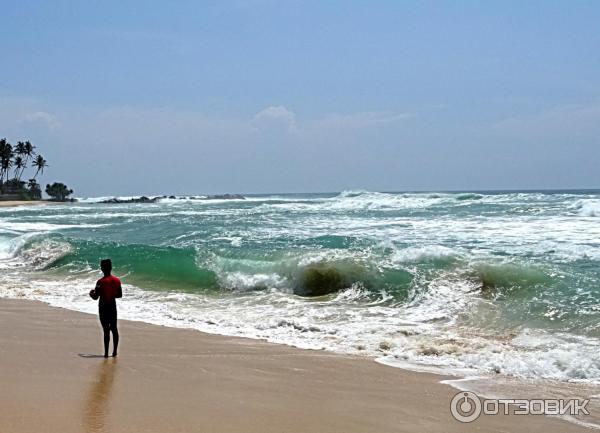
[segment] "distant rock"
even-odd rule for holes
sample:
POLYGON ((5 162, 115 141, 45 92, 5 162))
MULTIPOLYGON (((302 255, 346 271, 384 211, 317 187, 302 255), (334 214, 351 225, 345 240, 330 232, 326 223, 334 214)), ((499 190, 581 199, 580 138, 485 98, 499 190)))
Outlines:
POLYGON ((198 200, 215 200, 219 199, 224 200, 243 200, 246 198, 239 194, 214 194, 216 195, 200 196, 178 197, 171 195, 167 197, 166 195, 153 197, 152 198, 145 196, 135 197, 127 199, 121 199, 115 197, 101 201, 100 203, 109 204, 123 204, 140 203, 147 204, 156 203, 165 198, 174 199, 179 199, 183 200, 187 199, 198 200))
POLYGON ((126 199, 113 198, 101 201, 100 203, 109 204, 118 204, 139 203, 155 203, 159 201, 162 197, 155 197, 151 198, 144 196, 140 196, 142 197, 126 199))
POLYGON ((209 200, 216 199, 222 199, 226 200, 233 199, 240 199, 244 201, 245 197, 239 194, 218 194, 216 195, 209 195, 205 197, 200 197, 199 199, 209 200))

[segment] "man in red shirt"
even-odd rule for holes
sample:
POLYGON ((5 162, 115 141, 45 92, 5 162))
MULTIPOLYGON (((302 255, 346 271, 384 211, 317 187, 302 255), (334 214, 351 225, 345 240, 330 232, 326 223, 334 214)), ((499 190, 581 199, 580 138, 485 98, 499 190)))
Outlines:
POLYGON ((116 298, 122 298, 121 280, 111 274, 112 268, 112 263, 110 259, 103 259, 100 265, 104 276, 97 281, 95 289, 91 290, 89 294, 94 300, 99 299, 99 316, 104 335, 104 357, 107 358, 108 354, 110 339, 110 331, 113 335, 113 351, 112 356, 116 358, 119 339, 119 335, 117 325, 117 317, 116 298))

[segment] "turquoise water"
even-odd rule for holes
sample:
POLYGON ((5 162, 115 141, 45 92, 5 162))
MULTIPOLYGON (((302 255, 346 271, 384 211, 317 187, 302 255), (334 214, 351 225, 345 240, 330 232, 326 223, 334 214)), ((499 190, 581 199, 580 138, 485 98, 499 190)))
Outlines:
POLYGON ((246 200, 211 200, 167 199, 155 204, 100 204, 89 198, 73 204, 0 209, 0 296, 37 299, 80 311, 95 312, 95 305, 86 295, 98 276, 98 260, 109 256, 125 285, 125 296, 120 305, 121 317, 232 335, 240 335, 311 348, 321 348, 376 357, 390 364, 425 366, 442 370, 595 382, 600 382, 600 356, 597 351, 600 334, 600 191, 425 193, 384 193, 356 191, 337 194, 312 194, 248 196, 246 200))

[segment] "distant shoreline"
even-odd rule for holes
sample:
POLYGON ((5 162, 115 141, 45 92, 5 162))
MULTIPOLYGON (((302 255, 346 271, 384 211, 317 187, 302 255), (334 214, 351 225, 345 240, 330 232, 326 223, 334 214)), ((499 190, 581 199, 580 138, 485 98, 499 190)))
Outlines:
POLYGON ((13 200, 1 201, 0 199, 0 207, 13 207, 27 205, 31 205, 60 204, 65 202, 52 201, 48 200, 13 200))

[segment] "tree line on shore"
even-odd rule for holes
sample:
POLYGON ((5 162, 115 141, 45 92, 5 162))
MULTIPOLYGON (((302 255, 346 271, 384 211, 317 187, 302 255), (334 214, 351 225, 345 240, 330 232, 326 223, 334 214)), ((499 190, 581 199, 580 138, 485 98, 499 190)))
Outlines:
MULTIPOLYGON (((47 162, 43 156, 36 152, 36 147, 29 141, 19 141, 14 146, 8 142, 6 138, 0 138, 0 199, 5 198, 13 198, 29 200, 38 200, 42 198, 42 190, 37 180, 37 176, 43 173, 48 166, 47 162), (35 169, 35 173, 27 182, 22 180, 27 168, 35 169)), ((54 200, 62 201, 66 200, 73 191, 64 184, 55 182, 46 186, 45 192, 54 200)))

